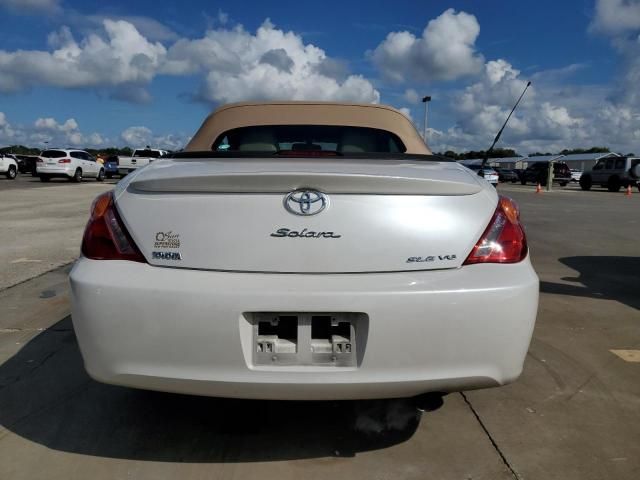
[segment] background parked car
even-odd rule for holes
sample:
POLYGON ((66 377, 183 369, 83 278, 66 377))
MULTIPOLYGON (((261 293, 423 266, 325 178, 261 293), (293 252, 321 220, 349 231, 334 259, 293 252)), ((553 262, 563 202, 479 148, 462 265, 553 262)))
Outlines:
POLYGON ((524 173, 524 169, 513 169, 513 171, 517 174, 518 178, 518 180, 521 180, 524 173))
MULTIPOLYGON (((547 183, 549 165, 549 161, 541 161, 539 162, 535 162, 528 166, 526 170, 523 173, 521 179, 521 184, 524 185, 530 182, 536 184, 538 183, 544 187, 547 183)), ((565 162, 553 162, 553 183, 557 183, 561 186, 566 186, 572 179, 571 171, 565 162)))
POLYGON ((18 165, 16 160, 13 155, 0 153, 0 174, 4 175, 9 179, 15 179, 17 175, 18 171, 18 165))
POLYGON ((168 154, 168 151, 147 147, 143 149, 136 149, 131 157, 124 156, 120 156, 118 162, 118 170, 120 174, 124 176, 138 168, 145 166, 157 159, 168 154))
POLYGON ((31 174, 35 176, 36 172, 36 168, 38 156, 34 155, 28 155, 16 154, 15 157, 17 161, 18 165, 18 169, 20 173, 27 174, 31 174))
POLYGON ((119 167, 119 159, 117 155, 111 155, 103 158, 103 164, 105 171, 106 178, 112 178, 116 175, 119 175, 118 169, 119 167))
MULTIPOLYGON (((492 184, 495 188, 499 181, 499 177, 497 172, 491 167, 485 166, 483 171, 485 180, 492 184)), ((464 165, 468 168, 472 170, 477 174, 480 169, 480 164, 473 164, 471 165, 464 165)))
POLYGON ((510 182, 515 183, 519 180, 519 176, 514 170, 501 168, 495 168, 495 170, 498 174, 500 182, 510 182))
POLYGON ((46 182, 55 177, 60 177, 69 179, 70 181, 81 182, 84 177, 92 177, 99 181, 103 181, 105 176, 105 170, 102 164, 98 163, 94 157, 88 153, 82 150, 70 149, 50 149, 42 152, 37 164, 37 172, 42 182, 46 182))
POLYGON ((572 178, 571 182, 579 182, 581 175, 582 177, 583 172, 580 170, 574 169, 570 169, 571 174, 572 178))
POLYGON ((590 190, 593 185, 599 185, 606 188, 610 191, 615 192, 630 185, 637 186, 640 191, 640 184, 632 173, 632 169, 640 163, 640 158, 630 157, 611 157, 601 159, 593 166, 592 170, 584 173, 580 180, 580 185, 583 190, 590 190))

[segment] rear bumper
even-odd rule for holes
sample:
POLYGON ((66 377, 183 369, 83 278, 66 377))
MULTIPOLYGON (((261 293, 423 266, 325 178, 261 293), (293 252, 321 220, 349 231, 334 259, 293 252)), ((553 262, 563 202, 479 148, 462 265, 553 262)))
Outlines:
POLYGON ((73 177, 75 172, 75 168, 71 167, 52 167, 38 166, 35 172, 39 175, 45 175, 53 177, 73 177))
POLYGON ((494 186, 496 186, 499 182, 499 177, 495 176, 487 176, 486 175, 485 180, 494 186))
POLYGON ((140 388, 213 396, 273 399, 339 399, 404 397, 432 391, 452 391, 501 385, 515 380, 520 375, 535 323, 538 301, 538 279, 528 260, 512 265, 475 265, 452 270, 373 274, 339 274, 317 275, 234 273, 173 269, 123 261, 97 261, 80 258, 70 274, 73 322, 88 373, 98 381, 140 388), (252 330, 243 313, 264 311, 293 312, 364 312, 369 316, 366 347, 358 367, 305 366, 255 366, 252 362, 252 330))

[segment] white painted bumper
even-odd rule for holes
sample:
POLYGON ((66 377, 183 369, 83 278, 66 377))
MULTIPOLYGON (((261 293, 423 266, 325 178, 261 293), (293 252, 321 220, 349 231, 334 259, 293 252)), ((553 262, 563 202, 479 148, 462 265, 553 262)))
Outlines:
POLYGON ((535 323, 538 301, 538 279, 528 260, 512 265, 474 265, 452 270, 371 274, 258 274, 184 270, 123 261, 97 261, 81 258, 70 273, 73 322, 88 373, 98 381, 140 388, 213 396, 273 399, 339 399, 405 397, 431 391, 452 391, 501 385, 515 380, 520 375, 535 323), (287 366, 254 366, 251 361, 252 334, 243 313, 264 311, 293 312, 365 312, 370 319, 363 359, 357 367, 287 366))
POLYGON ((60 176, 64 176, 73 177, 75 173, 75 167, 67 166, 36 166, 36 170, 37 174, 42 174, 60 176))

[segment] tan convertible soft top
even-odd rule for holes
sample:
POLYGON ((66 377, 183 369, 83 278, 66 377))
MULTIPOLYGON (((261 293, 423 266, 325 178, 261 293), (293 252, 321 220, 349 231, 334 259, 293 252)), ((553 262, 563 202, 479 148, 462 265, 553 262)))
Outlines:
POLYGON ((380 129, 394 133, 401 139, 406 148, 406 153, 425 154, 431 153, 409 119, 396 109, 385 105, 345 103, 299 101, 278 101, 276 102, 247 102, 230 104, 220 107, 207 117, 200 128, 186 147, 185 151, 209 151, 219 135, 231 129, 248 126, 267 125, 327 125, 356 126, 380 129))

